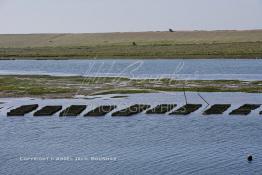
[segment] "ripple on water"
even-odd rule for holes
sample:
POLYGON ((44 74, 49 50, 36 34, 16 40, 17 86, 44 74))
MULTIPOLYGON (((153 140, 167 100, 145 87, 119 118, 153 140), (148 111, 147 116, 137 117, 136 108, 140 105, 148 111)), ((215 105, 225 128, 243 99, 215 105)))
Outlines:
MULTIPOLYGON (((202 116, 201 111, 188 116, 183 117, 169 116, 149 116, 145 114, 141 114, 133 117, 121 118, 113 118, 109 116, 100 118, 86 118, 82 117, 72 118, 59 118, 58 116, 49 118, 35 118, 30 115, 20 118, 8 118, 0 114, 0 174, 57 174, 58 171, 62 174, 71 174, 75 172, 81 175, 88 174, 163 174, 169 175, 178 174, 256 174, 260 175, 262 171, 262 127, 261 123, 262 118, 254 113, 246 117, 232 116, 227 115, 206 117, 202 116), (88 161, 68 162, 64 161, 56 162, 41 162, 19 161, 19 156, 69 156, 90 157, 94 156, 99 157, 103 156, 116 157, 118 161, 88 161), (251 163, 246 162, 246 156, 251 153, 254 157, 254 161, 251 163)), ((128 98, 137 100, 138 96, 135 95, 128 98)), ((176 94, 176 100, 181 100, 180 96, 176 94)), ((232 100, 232 94, 229 98, 224 100, 232 100)), ((252 93, 251 98, 247 97, 246 100, 252 100, 252 93)), ((236 104, 233 108, 241 105, 236 104)), ((172 101, 171 96, 168 100, 172 101)), ((212 99, 206 95, 206 98, 212 99)), ((191 99, 197 102, 197 99, 191 99)), ((65 103, 70 104, 66 100, 65 103)))

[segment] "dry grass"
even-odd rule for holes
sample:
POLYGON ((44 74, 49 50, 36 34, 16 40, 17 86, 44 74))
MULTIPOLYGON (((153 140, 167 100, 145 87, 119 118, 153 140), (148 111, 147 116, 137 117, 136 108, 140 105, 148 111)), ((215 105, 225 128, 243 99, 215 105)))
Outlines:
POLYGON ((103 57, 112 56, 128 56, 151 57, 219 57, 262 57, 262 30, 253 30, 251 31, 217 31, 167 32, 149 32, 127 33, 114 33, 80 34, 30 34, 4 35, 0 35, 0 57, 8 57, 12 56, 17 57, 50 57, 55 56, 64 57, 79 56, 88 57, 99 56, 103 57), (137 46, 133 46, 133 42, 137 42, 137 46))
POLYGON ((80 34, 32 34, 0 35, 0 47, 4 48, 7 47, 21 48, 22 47, 43 47, 84 46, 104 45, 121 44, 119 45, 129 44, 134 41, 142 43, 167 42, 169 43, 182 44, 217 43, 247 42, 262 41, 262 30, 254 30, 252 31, 197 31, 187 32, 183 31, 179 32, 148 32, 126 33, 114 33, 80 34))

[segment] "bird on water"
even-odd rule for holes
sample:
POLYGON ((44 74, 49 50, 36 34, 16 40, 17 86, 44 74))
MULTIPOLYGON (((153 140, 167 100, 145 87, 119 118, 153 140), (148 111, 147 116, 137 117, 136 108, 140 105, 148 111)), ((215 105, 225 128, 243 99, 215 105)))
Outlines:
POLYGON ((250 163, 253 159, 253 156, 252 155, 248 155, 247 159, 250 163))

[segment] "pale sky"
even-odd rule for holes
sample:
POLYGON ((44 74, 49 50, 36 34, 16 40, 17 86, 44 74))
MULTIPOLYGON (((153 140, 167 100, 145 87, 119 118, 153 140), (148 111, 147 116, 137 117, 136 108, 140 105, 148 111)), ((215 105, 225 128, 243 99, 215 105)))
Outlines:
POLYGON ((108 32, 123 32, 167 30, 172 27, 175 30, 217 30, 234 29, 238 30, 249 29, 262 29, 262 0, 0 0, 0 33, 85 33, 108 32))

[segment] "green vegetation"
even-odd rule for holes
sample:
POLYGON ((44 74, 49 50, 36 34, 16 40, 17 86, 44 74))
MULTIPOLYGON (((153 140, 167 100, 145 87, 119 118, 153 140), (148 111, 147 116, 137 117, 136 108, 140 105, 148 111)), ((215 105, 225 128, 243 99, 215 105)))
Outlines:
POLYGON ((35 59, 34 57, 41 59, 63 59, 70 57, 87 58, 101 57, 105 58, 110 57, 127 57, 152 58, 156 57, 183 58, 251 58, 262 57, 262 30, 255 30, 251 31, 215 31, 169 32, 151 32, 129 33, 115 33, 93 34, 42 34, 20 35, 0 35, 0 58, 5 59, 8 57, 22 58, 35 59))
POLYGON ((50 96, 52 97, 53 95, 58 97, 61 96, 65 96, 72 94, 73 90, 67 87, 60 86, 56 86, 56 84, 50 85, 46 85, 44 81, 45 81, 45 78, 36 76, 31 78, 27 77, 3 76, 4 77, 0 77, 0 96, 6 97, 35 96, 50 96))
POLYGON ((149 79, 145 80, 138 80, 118 77, 114 78, 100 77, 89 78, 79 77, 63 77, 41 76, 33 75, 35 76, 13 76, 9 75, 7 76, 0 76, 0 97, 30 97, 53 98, 70 98, 76 95, 94 95, 117 94, 147 93, 168 92, 184 91, 182 90, 197 92, 237 92, 258 93, 262 93, 262 81, 250 81, 228 80, 189 80, 191 81, 165 79, 153 80, 149 79))
POLYGON ((157 90, 147 89, 115 89, 111 90, 107 90, 92 94, 93 95, 99 95, 114 94, 129 94, 144 93, 152 93, 156 92, 154 93, 158 92, 157 90))

